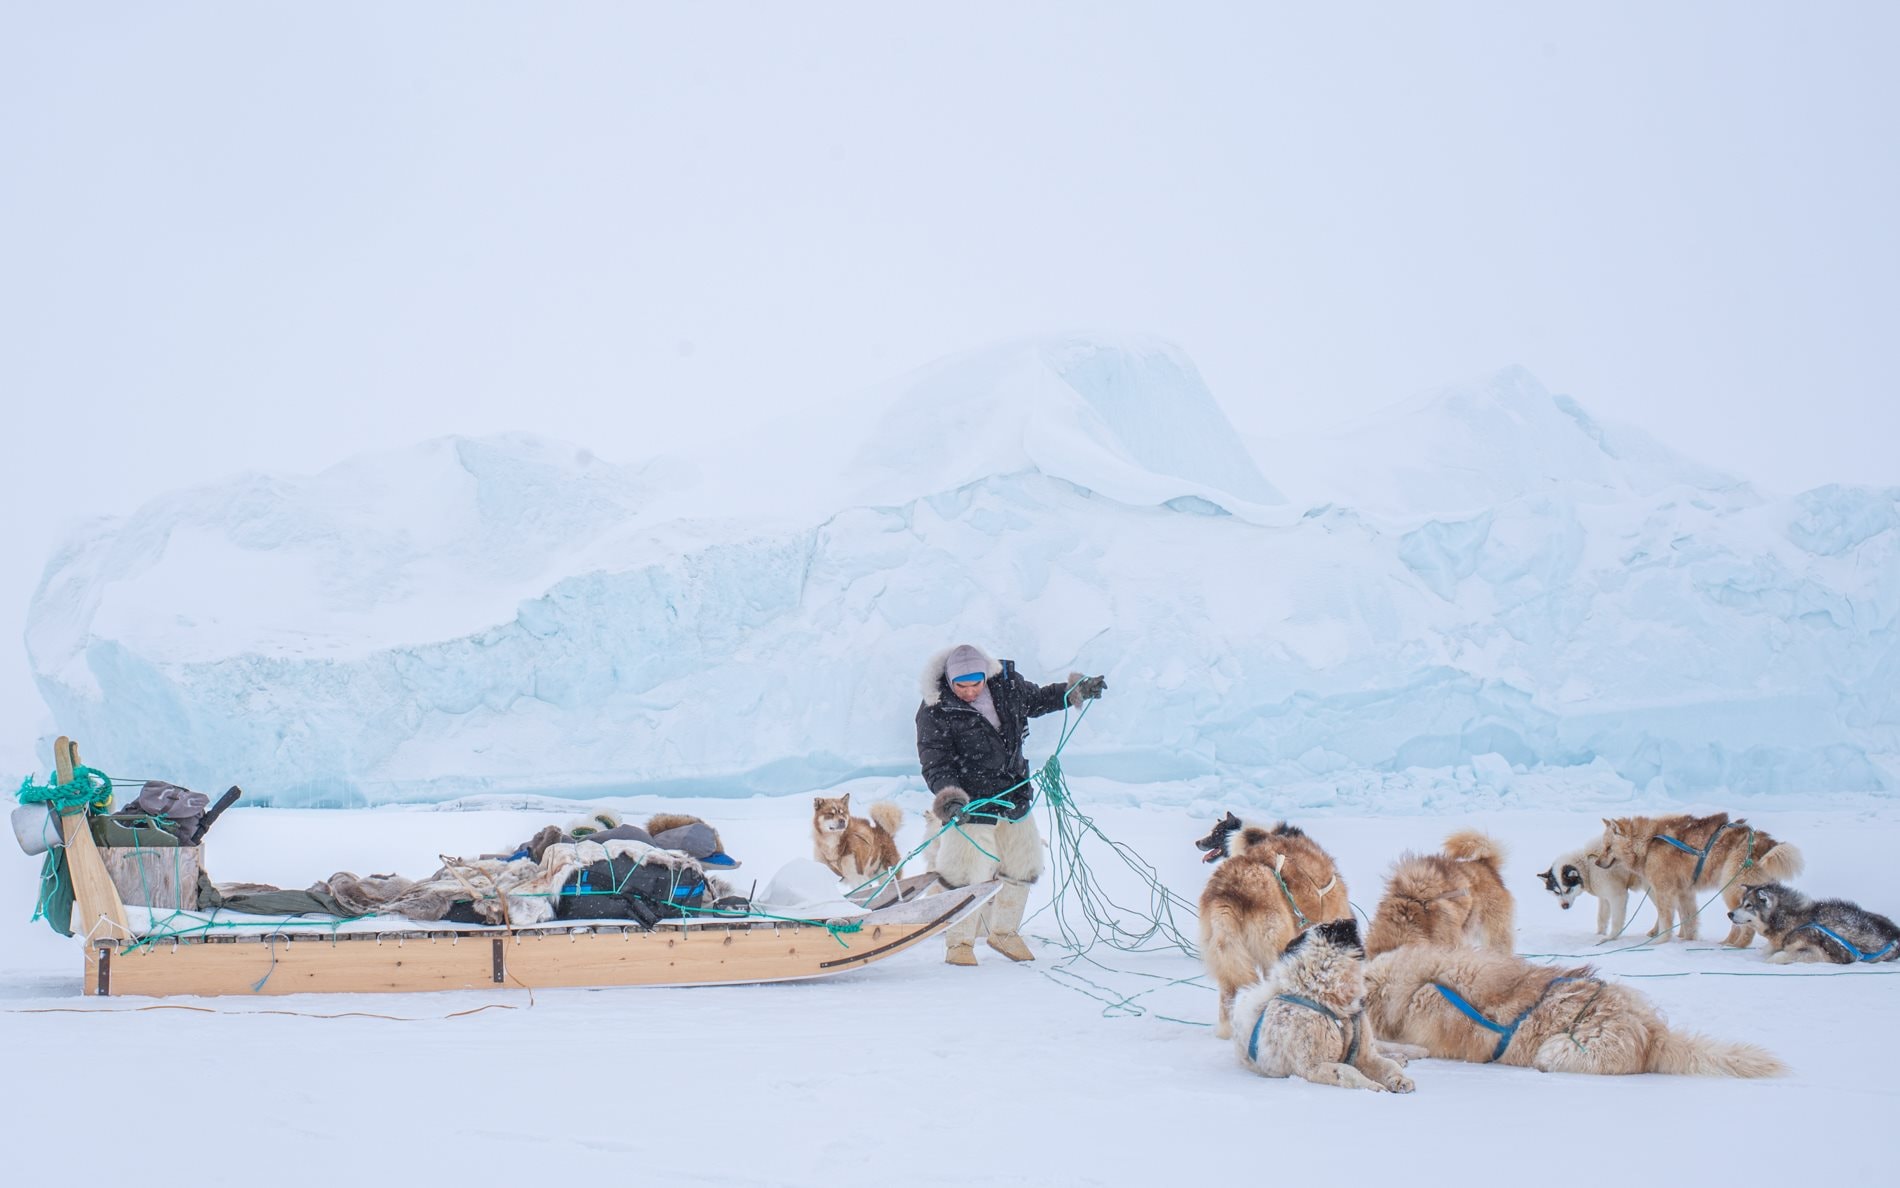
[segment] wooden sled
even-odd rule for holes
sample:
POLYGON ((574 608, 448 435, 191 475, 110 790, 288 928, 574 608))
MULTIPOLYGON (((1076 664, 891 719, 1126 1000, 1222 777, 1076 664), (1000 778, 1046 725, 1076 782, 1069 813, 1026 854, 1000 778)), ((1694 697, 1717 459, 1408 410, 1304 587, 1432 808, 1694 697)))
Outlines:
MULTIPOLYGON (((82 815, 65 820, 67 861, 74 889, 74 931, 85 938, 85 995, 263 995, 612 986, 694 986, 817 978, 864 967, 938 934, 988 900, 999 884, 986 883, 897 902, 832 927, 767 920, 670 920, 647 932, 631 922, 592 920, 565 925, 329 933, 290 929, 219 937, 185 936, 142 940, 132 935, 125 909, 82 815)), ((55 744, 58 780, 68 783, 78 762, 76 746, 62 736, 55 744)))

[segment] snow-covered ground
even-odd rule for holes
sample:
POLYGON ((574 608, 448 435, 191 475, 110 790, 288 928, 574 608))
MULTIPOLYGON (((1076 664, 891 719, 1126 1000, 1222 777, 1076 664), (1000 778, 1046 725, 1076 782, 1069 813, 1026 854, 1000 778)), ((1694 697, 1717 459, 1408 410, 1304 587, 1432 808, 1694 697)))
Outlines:
MULTIPOLYGON (((767 986, 165 1001, 81 998, 78 946, 26 921, 38 862, 17 856, 0 864, 7 914, 0 926, 0 1047, 12 1072, 0 1117, 17 1183, 48 1183, 133 1159, 149 1184, 495 1183, 526 1175, 679 1184, 1151 1184, 1213 1178, 1260 1182, 1494 1183, 1604 1178, 1628 1185, 1886 1179, 1893 1158, 1870 1123, 1900 1104, 1888 1067, 1900 1063, 1900 1030, 1892 1027, 1900 966, 1785 968, 1704 941, 1628 949, 1652 918, 1646 906, 1621 943, 1593 946, 1594 901, 1563 913, 1534 877, 1554 854, 1601 829, 1591 811, 1503 810, 1421 816, 1295 816, 1338 857, 1359 907, 1373 909, 1383 868, 1404 848, 1430 849, 1452 827, 1476 823, 1507 843, 1522 953, 1602 955, 1604 972, 1634 981, 1679 1026, 1766 1045, 1793 1068, 1787 1079, 1750 1083, 1665 1077, 1593 1078, 1431 1061, 1414 1065, 1414 1096, 1357 1093, 1253 1076, 1198 1022, 1212 1018, 1212 991, 1162 981, 1196 974, 1191 958, 1098 952, 1090 980, 1138 999, 1146 1014, 1108 1012, 1059 973, 1060 951, 1044 940, 1035 966, 1013 966, 983 948, 977 970, 946 968, 937 944, 828 980, 767 986), (103 1127, 96 1140, 78 1137, 84 1117, 103 1127), (319 1018, 351 1011, 396 1017, 319 1018)), ((428 873, 439 854, 492 849, 566 815, 572 805, 529 803, 362 811, 233 810, 207 847, 214 877, 300 885, 340 869, 428 873)), ((1807 854, 1804 888, 1894 914, 1890 857, 1900 846, 1900 808, 1844 799, 1828 807, 1749 816, 1807 854)), ((1171 807, 1131 804, 1124 787, 1073 779, 1078 802, 1109 835, 1136 848, 1190 902, 1206 876, 1191 845, 1213 814, 1175 789, 1171 807)), ((710 817, 761 883, 784 861, 807 856, 807 799, 665 800, 710 817)), ((1142 900, 1111 855, 1088 850, 1091 868, 1130 902, 1142 900)), ((661 800, 606 801, 636 817, 661 800)), ((912 792, 905 841, 919 835, 912 792)), ((1026 930, 1053 935, 1046 910, 1026 930)), ((1704 937, 1725 931, 1708 911, 1704 937)))

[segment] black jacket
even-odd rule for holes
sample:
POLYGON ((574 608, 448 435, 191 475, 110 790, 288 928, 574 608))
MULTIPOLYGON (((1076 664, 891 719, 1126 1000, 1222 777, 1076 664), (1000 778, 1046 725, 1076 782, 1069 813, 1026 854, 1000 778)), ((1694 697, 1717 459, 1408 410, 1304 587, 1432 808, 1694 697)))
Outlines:
POLYGON ((933 794, 950 785, 963 788, 973 800, 1005 794, 1010 807, 982 806, 972 818, 980 822, 987 819, 977 814, 992 812, 1008 820, 1019 820, 1028 813, 1035 790, 1024 782, 1030 774, 1024 752, 1029 719, 1063 709, 1068 682, 1039 686, 1022 677, 1006 659, 987 681, 1001 727, 992 727, 979 711, 957 698, 938 666, 936 690, 927 693, 916 715, 917 746, 924 779, 933 794))

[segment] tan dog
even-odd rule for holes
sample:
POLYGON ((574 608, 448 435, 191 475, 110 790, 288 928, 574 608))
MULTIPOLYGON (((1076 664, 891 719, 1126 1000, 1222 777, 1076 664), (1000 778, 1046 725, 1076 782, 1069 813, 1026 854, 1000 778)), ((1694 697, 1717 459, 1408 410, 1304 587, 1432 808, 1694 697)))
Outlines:
POLYGON ((872 879, 899 865, 901 856, 894 836, 901 826, 902 812, 894 803, 882 800, 869 807, 870 820, 850 816, 849 793, 837 798, 815 798, 812 826, 814 857, 844 880, 856 882, 872 879))
POLYGON ((1514 956, 1466 948, 1409 944, 1366 963, 1367 1017, 1373 1031, 1390 1039, 1421 1045, 1435 1057, 1536 1068, 1541 1071, 1618 1075, 1650 1072, 1708 1076, 1765 1077, 1787 1071, 1773 1055, 1754 1045, 1716 1041, 1695 1034, 1671 1031, 1655 1008, 1635 990, 1598 978, 1591 966, 1566 969, 1532 964, 1514 956))
POLYGON ((1364 954, 1355 920, 1347 918, 1307 928, 1293 938, 1265 980, 1239 993, 1233 1011, 1237 1024, 1233 1039, 1243 1064, 1268 1077, 1298 1076, 1312 1082, 1348 1088, 1409 1093, 1415 1088, 1400 1064, 1383 1054, 1365 1018, 1364 954))
POLYGON ((1330 856, 1298 828, 1281 822, 1270 827, 1243 823, 1231 813, 1197 844, 1212 862, 1225 857, 1209 879, 1199 900, 1200 944, 1203 962, 1220 991, 1216 1037, 1229 1037, 1234 999, 1240 988, 1265 978, 1289 942, 1308 925, 1349 917, 1348 891, 1330 856))
POLYGON ((1368 928, 1366 949, 1373 957, 1409 944, 1479 945, 1507 953, 1513 951, 1514 903, 1499 874, 1504 849, 1479 831, 1460 831, 1447 837, 1442 853, 1422 856, 1404 853, 1388 876, 1385 893, 1368 928))
MULTIPOLYGON (((1725 814, 1699 818, 1688 815, 1604 819, 1605 832, 1597 863, 1606 869, 1620 863, 1639 878, 1656 906, 1657 922, 1648 935, 1667 938, 1680 921, 1680 938, 1693 941, 1698 935, 1696 892, 1719 887, 1727 910, 1734 910, 1741 901, 1745 883, 1757 884, 1789 880, 1801 872, 1805 863, 1798 849, 1725 814)), ((1756 930, 1751 924, 1734 923, 1723 944, 1744 949, 1752 945, 1756 930)))

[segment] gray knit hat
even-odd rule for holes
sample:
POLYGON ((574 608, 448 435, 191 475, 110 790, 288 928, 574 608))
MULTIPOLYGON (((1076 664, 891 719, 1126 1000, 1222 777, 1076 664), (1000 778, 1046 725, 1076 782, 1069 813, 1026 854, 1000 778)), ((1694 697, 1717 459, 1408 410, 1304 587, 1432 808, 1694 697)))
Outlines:
POLYGON ((987 677, 993 662, 987 654, 973 645, 963 644, 952 649, 945 658, 944 673, 945 679, 954 682, 957 678, 974 673, 980 673, 987 677))

